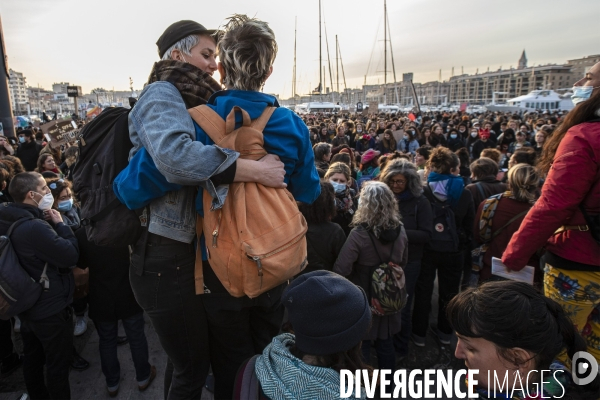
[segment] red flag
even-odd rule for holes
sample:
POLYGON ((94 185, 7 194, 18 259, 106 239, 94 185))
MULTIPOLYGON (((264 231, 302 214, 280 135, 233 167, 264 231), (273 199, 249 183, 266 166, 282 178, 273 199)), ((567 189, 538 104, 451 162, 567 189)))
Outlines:
POLYGON ((461 103, 460 107, 460 111, 463 112, 467 110, 468 104, 469 103, 461 103))
POLYGON ((415 115, 411 112, 412 113, 409 113, 408 117, 411 121, 415 121, 416 119, 415 115))

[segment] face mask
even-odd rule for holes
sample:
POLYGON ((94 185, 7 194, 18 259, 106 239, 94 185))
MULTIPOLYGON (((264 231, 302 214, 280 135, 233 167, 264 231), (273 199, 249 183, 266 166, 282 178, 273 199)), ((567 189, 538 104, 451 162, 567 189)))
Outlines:
POLYGON ((407 135, 405 135, 404 138, 404 140, 409 140, 409 136, 407 135))
POLYGON ((343 193, 346 189, 347 185, 332 181, 329 182, 333 185, 335 192, 336 193, 343 193))
POLYGON ((465 131, 466 130, 463 129, 459 130, 459 132, 464 133, 465 131))
POLYGON ((358 134, 359 133, 362 133, 362 129, 357 129, 358 134))
POLYGON ((70 200, 67 200, 59 202, 57 208, 59 211, 66 212, 72 209, 73 205, 73 199, 68 199, 70 200))
POLYGON ((571 98, 573 102, 575 106, 576 105, 580 103, 589 99, 594 89, 599 88, 600 88, 600 87, 584 86, 574 86, 573 89, 573 94, 571 98))
POLYGON ((457 134, 452 134, 449 136, 453 139, 456 139, 457 138, 457 134))
POLYGON ((19 137, 19 142, 21 143, 25 143, 25 139, 26 141, 25 137, 19 137))
POLYGON ((478 135, 478 133, 476 132, 472 132, 471 135, 473 138, 477 137, 478 135))
POLYGON ((38 206, 39 210, 47 210, 51 209, 54 202, 54 199, 51 192, 47 194, 42 196, 40 193, 34 192, 35 193, 43 197, 42 198, 38 204, 38 202, 34 200, 38 206))

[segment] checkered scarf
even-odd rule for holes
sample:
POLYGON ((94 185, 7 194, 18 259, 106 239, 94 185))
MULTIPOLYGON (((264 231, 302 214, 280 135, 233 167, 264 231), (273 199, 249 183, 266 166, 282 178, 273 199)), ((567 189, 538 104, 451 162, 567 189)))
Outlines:
POLYGON ((157 81, 166 81, 174 85, 178 89, 188 109, 199 105, 206 104, 211 95, 215 92, 221 90, 220 86, 210 75, 191 64, 173 60, 163 60, 155 63, 150 74, 147 85, 157 81))

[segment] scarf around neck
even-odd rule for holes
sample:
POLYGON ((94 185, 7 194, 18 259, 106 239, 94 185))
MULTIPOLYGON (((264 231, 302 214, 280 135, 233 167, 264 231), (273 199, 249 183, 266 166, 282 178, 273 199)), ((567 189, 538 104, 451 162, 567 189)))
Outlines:
MULTIPOLYGON (((336 370, 329 368, 314 366, 305 363, 291 354, 290 349, 295 343, 294 335, 285 333, 275 337, 256 360, 255 372, 265 395, 271 399, 283 399, 308 400, 316 399, 331 400, 340 398, 340 375, 336 370)), ((365 391, 361 389, 361 395, 365 396, 365 391)), ((355 398, 353 394, 350 398, 355 398)))
POLYGON ((342 214, 347 213, 354 214, 353 205, 353 195, 354 191, 347 186, 345 191, 340 193, 336 193, 335 196, 336 209, 338 213, 342 214))
MULTIPOLYGON (((431 171, 428 177, 428 183, 434 183, 438 182, 442 183, 445 189, 445 193, 438 193, 444 196, 446 196, 452 207, 456 207, 461 196, 464 186, 464 182, 462 177, 449 174, 441 174, 431 171)), ((432 191, 436 194, 437 193, 432 187, 432 191)))
POLYGON ((400 202, 412 200, 415 196, 413 194, 409 189, 405 189, 404 191, 398 194, 395 194, 396 199, 400 202))
POLYGON ((180 93, 186 105, 186 108, 190 108, 205 104, 213 93, 222 90, 220 86, 209 74, 190 64, 174 60, 163 60, 155 62, 147 82, 149 84, 159 81, 165 81, 174 85, 180 93))

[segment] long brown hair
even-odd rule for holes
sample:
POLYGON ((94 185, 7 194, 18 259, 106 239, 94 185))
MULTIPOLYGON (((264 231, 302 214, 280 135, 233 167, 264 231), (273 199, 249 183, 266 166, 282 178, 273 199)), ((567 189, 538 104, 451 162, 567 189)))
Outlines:
POLYGON ((541 172, 546 173, 550 170, 553 160, 560 143, 566 134, 568 130, 574 126, 600 117, 597 110, 600 110, 600 89, 596 89, 589 99, 579 104, 565 116, 563 120, 548 140, 544 144, 541 157, 537 165, 541 172))

